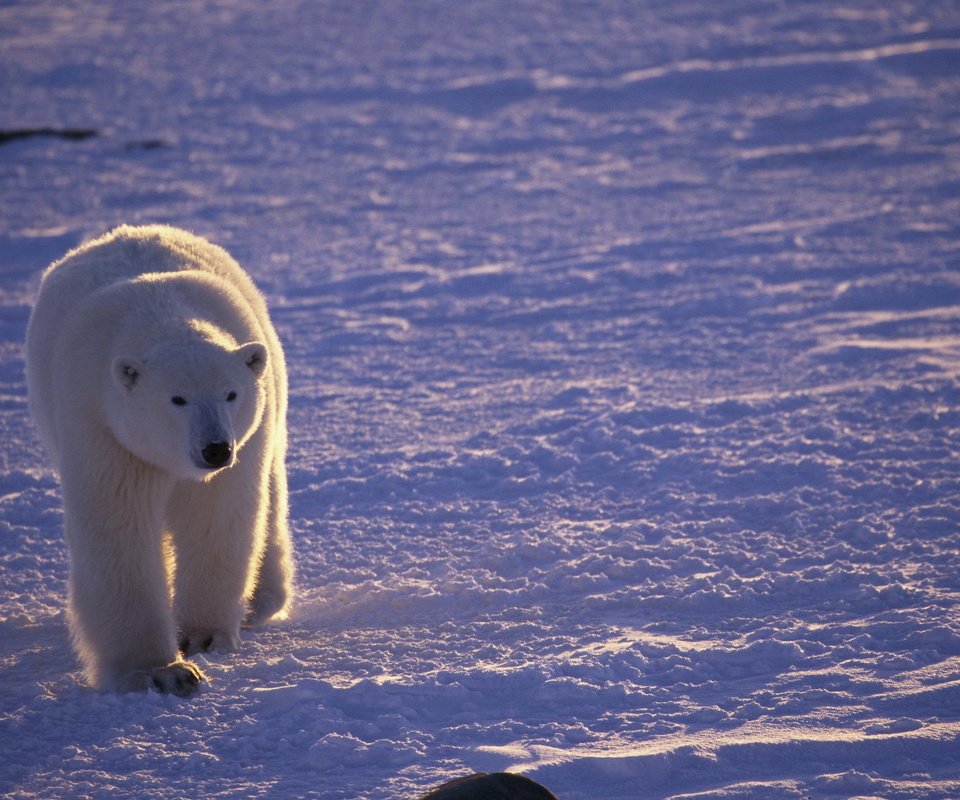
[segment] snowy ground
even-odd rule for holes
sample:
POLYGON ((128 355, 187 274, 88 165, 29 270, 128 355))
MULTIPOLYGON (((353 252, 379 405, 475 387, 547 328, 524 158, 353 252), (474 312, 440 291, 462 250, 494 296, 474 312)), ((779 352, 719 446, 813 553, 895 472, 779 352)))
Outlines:
POLYGON ((0 150, 0 796, 15 798, 407 798, 472 769, 524 771, 566 800, 582 798, 960 798, 960 6, 943 0, 811 2, 338 2, 13 0, 0 5, 0 131, 88 129, 93 135, 9 137, 0 150), (99 695, 82 686, 64 626, 66 563, 58 489, 27 418, 21 344, 40 269, 71 246, 118 223, 151 221, 187 226, 227 247, 255 275, 268 297, 291 364, 292 517, 299 557, 300 602, 292 621, 246 633, 242 653, 202 660, 213 681, 198 698, 99 695))

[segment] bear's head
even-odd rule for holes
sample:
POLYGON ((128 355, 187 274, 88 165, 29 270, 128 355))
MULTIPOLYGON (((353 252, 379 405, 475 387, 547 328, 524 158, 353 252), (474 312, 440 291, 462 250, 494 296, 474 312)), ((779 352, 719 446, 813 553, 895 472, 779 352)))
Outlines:
POLYGON ((112 361, 113 393, 109 424, 120 443, 133 454, 179 478, 204 479, 233 464, 238 451, 259 425, 264 406, 263 376, 267 365, 267 348, 257 341, 231 348, 218 342, 199 340, 187 344, 172 342, 156 344, 142 357, 119 356, 112 361))

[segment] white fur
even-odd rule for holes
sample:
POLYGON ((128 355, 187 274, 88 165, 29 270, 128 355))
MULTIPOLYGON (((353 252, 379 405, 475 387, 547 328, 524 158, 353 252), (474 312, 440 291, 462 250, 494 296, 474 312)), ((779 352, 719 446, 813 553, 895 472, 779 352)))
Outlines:
POLYGON ((291 595, 292 571, 285 468, 287 383, 283 354, 264 301, 248 275, 223 249, 184 231, 162 226, 123 227, 72 251, 45 272, 27 334, 27 373, 32 414, 61 475, 67 539, 71 555, 69 617, 74 639, 91 683, 108 691, 153 688, 187 695, 203 676, 178 654, 237 648, 241 622, 260 623, 284 611, 291 595))

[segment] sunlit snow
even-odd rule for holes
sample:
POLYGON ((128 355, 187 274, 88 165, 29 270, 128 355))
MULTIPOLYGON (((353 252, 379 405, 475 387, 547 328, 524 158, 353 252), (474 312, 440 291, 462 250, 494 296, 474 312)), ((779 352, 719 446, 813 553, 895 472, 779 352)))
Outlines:
POLYGON ((925 800, 960 796, 960 14, 955 2, 455 2, 11 1, 0 7, 0 796, 15 798, 415 798, 448 779, 474 771, 522 771, 564 799, 880 797, 925 800), (211 681, 196 698, 97 694, 83 685, 64 622, 67 566, 59 491, 27 414, 22 341, 41 269, 71 247, 122 222, 185 226, 227 247, 265 292, 291 368, 289 469, 300 600, 289 620, 245 633, 240 653, 199 658, 211 681))

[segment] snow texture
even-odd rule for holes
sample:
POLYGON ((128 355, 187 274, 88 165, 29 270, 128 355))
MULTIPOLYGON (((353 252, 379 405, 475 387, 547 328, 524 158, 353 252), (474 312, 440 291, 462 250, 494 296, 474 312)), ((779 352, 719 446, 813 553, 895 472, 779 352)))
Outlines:
POLYGON ((13 0, 0 6, 0 706, 0 795, 12 798, 411 798, 471 770, 524 772, 565 800, 592 798, 960 798, 960 11, 953 1, 649 2, 332 2, 13 0), (298 555, 299 604, 289 621, 245 633, 240 653, 199 659, 212 681, 196 699, 96 693, 82 685, 64 624, 66 558, 59 491, 27 415, 22 340, 41 269, 69 248, 120 223, 162 222, 190 228, 228 248, 264 288, 291 367, 291 518, 298 555))

